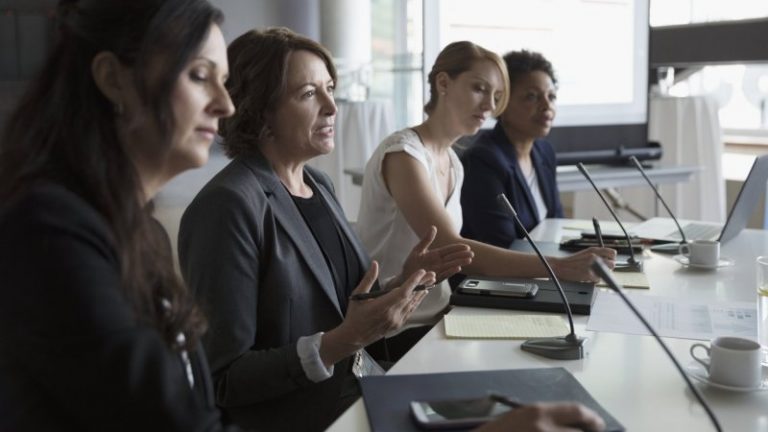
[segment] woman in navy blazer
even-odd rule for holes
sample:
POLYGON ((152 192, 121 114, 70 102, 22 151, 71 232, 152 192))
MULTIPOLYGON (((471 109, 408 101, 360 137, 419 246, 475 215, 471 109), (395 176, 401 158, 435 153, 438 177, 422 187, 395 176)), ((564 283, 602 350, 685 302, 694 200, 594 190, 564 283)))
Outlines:
POLYGON ((562 218, 563 212, 556 181, 556 157, 551 145, 543 139, 549 132, 555 115, 556 86, 557 82, 552 66, 541 54, 523 50, 508 53, 503 57, 509 72, 510 88, 509 102, 493 130, 481 132, 472 145, 463 155, 462 160, 465 170, 465 178, 461 197, 464 221, 462 236, 502 247, 509 247, 517 238, 523 238, 523 233, 509 217, 497 206, 496 197, 503 192, 513 205, 527 230, 533 230, 543 218, 562 218))

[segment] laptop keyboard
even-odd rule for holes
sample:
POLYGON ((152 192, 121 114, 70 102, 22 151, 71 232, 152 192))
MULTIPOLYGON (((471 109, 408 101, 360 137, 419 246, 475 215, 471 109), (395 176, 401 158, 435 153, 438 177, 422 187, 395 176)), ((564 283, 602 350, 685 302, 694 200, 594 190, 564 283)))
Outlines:
MULTIPOLYGON (((683 231, 688 239, 710 239, 715 237, 721 232, 721 227, 717 226, 694 223, 689 223, 683 227, 683 231)), ((680 239, 680 235, 678 230, 675 230, 667 235, 670 238, 680 239)))

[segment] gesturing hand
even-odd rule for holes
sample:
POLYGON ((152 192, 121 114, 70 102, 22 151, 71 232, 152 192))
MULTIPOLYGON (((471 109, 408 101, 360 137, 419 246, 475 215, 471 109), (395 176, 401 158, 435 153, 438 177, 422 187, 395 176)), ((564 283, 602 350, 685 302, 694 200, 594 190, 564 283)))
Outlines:
POLYGON ((405 276, 413 274, 416 270, 421 269, 427 270, 435 273, 436 281, 439 282, 447 278, 460 271, 463 266, 470 264, 474 255, 469 246, 461 243, 455 243, 433 249, 429 249, 437 234, 437 228, 431 225, 430 229, 422 239, 414 247, 404 262, 401 275, 395 279, 395 284, 400 283, 405 276))
MULTIPOLYGON (((328 366, 379 339, 389 332, 399 329, 418 306, 426 295, 427 291, 414 292, 414 288, 419 284, 432 285, 436 282, 434 272, 427 272, 423 270, 417 270, 402 284, 386 294, 376 298, 361 300, 350 300, 344 321, 337 327, 323 335, 320 351, 320 355, 327 367, 328 366)), ((368 293, 378 276, 378 264, 375 260, 362 280, 351 294, 368 293)))

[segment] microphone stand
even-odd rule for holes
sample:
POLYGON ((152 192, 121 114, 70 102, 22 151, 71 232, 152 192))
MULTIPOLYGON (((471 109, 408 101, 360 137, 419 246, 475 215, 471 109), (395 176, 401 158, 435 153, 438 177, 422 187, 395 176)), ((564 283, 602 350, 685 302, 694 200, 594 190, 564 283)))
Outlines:
POLYGON ((567 314, 570 326, 570 333, 564 337, 559 337, 537 338, 527 340, 521 345, 521 349, 530 353, 552 359, 565 360, 575 360, 584 358, 584 350, 583 345, 586 339, 578 337, 575 332, 572 313, 563 289, 548 262, 539 249, 518 217, 517 213, 504 194, 497 195, 497 201, 502 210, 508 212, 522 231, 543 264, 551 279, 557 288, 567 314))
POLYGON ((590 176, 583 163, 578 163, 577 167, 592 186, 608 210, 623 232, 628 245, 630 258, 624 263, 616 262, 614 271, 628 271, 643 272, 643 267, 642 262, 636 259, 635 256, 630 236, 616 214, 590 176))
POLYGON ((642 166, 635 156, 631 156, 629 159, 633 162, 635 166, 640 172, 645 180, 653 190, 656 196, 669 214, 674 222, 681 236, 681 240, 680 243, 674 243, 655 245, 650 248, 653 251, 663 253, 677 254, 679 250, 679 246, 687 243, 687 240, 684 231, 670 208, 662 197, 656 186, 651 181, 648 177, 642 166))
POLYGON ((696 398, 703 407, 718 432, 722 432, 721 426, 714 413, 706 402, 701 394, 684 371, 682 367, 666 344, 662 340, 654 329, 641 313, 625 294, 621 286, 616 282, 611 273, 599 257, 597 257, 591 266, 593 271, 604 280, 613 291, 617 293, 624 302, 640 320, 658 342, 669 357, 681 375, 696 398))

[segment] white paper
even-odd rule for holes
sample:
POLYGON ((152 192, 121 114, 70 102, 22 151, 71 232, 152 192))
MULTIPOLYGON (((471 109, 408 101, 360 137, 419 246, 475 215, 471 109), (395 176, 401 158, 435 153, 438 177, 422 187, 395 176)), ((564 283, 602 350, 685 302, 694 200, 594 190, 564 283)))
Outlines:
MULTIPOLYGON (((729 302, 713 304, 677 298, 627 294, 631 301, 660 336, 685 339, 708 340, 720 336, 736 336, 757 340, 757 317, 756 304, 747 302, 729 302)), ((607 291, 600 291, 593 305, 591 314, 587 324, 587 330, 592 331, 611 332, 642 335, 651 335, 647 329, 616 293, 607 291)))

